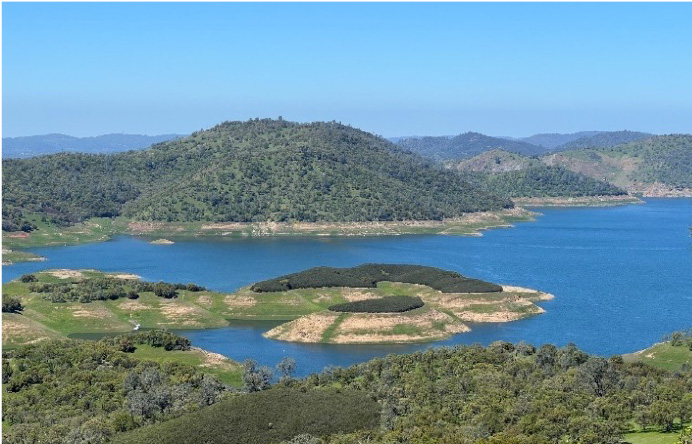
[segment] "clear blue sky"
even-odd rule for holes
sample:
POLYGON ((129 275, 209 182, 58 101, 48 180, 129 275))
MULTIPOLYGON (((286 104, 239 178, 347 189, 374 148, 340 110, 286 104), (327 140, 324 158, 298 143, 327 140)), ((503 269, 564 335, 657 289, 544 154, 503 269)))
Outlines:
POLYGON ((523 136, 539 132, 566 132, 595 129, 629 129, 663 133, 692 131, 692 4, 631 4, 367 3, 308 4, 168 3, 2 3, 2 120, 3 137, 57 132, 80 136, 117 132, 138 133, 186 133, 227 120, 282 116, 295 121, 336 120, 385 136, 455 134, 471 130, 497 135, 523 136))

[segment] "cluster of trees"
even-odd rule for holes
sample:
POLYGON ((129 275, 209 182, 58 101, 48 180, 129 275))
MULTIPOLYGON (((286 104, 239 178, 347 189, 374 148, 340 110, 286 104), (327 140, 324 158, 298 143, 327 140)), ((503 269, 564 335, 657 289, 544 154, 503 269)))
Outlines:
MULTIPOLYGON (((3 352, 2 377, 4 387, 3 400, 3 442, 10 444, 44 443, 49 444, 93 444, 106 442, 118 434, 145 425, 189 413, 221 400, 231 389, 191 366, 174 363, 161 364, 137 359, 134 355, 122 352, 112 340, 97 341, 49 340, 3 352)), ((135 343, 141 336, 133 335, 128 339, 135 343)))
POLYGON ((618 131, 598 132, 594 134, 588 134, 575 140, 562 144, 554 148, 552 152, 566 151, 590 148, 606 148, 629 143, 640 140, 648 139, 654 136, 653 134, 626 130, 618 131))
POLYGON ((342 312, 365 313, 396 313, 409 311, 421 307, 425 304, 419 297, 403 296, 390 296, 388 297, 351 302, 340 304, 336 304, 328 307, 329 311, 342 312))
POLYGON ((116 347, 120 350, 129 353, 136 351, 136 345, 142 344, 157 348, 163 348, 168 351, 175 350, 190 350, 191 344, 190 340, 165 330, 154 329, 156 330, 143 331, 121 335, 110 338, 105 338, 100 341, 104 343, 116 347))
POLYGON ((8 208, 3 205, 2 214, 2 231, 17 231, 30 232, 38 228, 35 224, 27 219, 20 208, 8 208))
POLYGON ((244 122, 227 122, 184 139, 154 145, 151 149, 108 155, 71 154, 65 153, 28 159, 3 160, 3 207, 8 215, 15 211, 37 212, 48 221, 68 224, 94 217, 125 216, 140 220, 173 221, 350 221, 439 219, 459 216, 466 212, 494 210, 512 206, 511 201, 479 190, 456 175, 416 155, 399 149, 392 143, 371 134, 335 123, 300 124, 267 119, 244 122))
POLYGON ((582 174, 573 172, 562 167, 553 167, 537 165, 518 170, 488 174, 467 172, 461 173, 467 180, 490 192, 510 198, 527 197, 572 197, 595 196, 608 196, 627 195, 626 191, 605 181, 595 179, 582 174))
POLYGON ((275 292, 303 288, 341 287, 364 288, 375 288, 378 282, 385 281, 425 285, 445 293, 473 293, 502 292, 502 286, 475 279, 467 278, 456 272, 426 266, 403 264, 364 264, 359 266, 350 268, 318 267, 256 283, 250 288, 256 292, 275 292))
POLYGON ((183 290, 195 292, 207 290, 195 284, 175 284, 160 282, 145 282, 136 280, 120 279, 111 277, 95 278, 72 282, 37 282, 37 278, 33 275, 21 276, 20 281, 29 283, 29 291, 43 294, 43 298, 55 303, 70 302, 79 302, 86 303, 99 300, 115 300, 122 298, 137 299, 142 292, 153 292, 156 296, 170 299, 178 296, 178 291, 183 290))
POLYGON ((571 344, 561 349, 548 344, 537 348, 524 343, 497 342, 486 348, 477 345, 434 349, 407 355, 391 355, 344 369, 332 369, 308 377, 299 383, 301 387, 343 387, 364 391, 377 399, 382 407, 380 430, 333 437, 327 442, 344 443, 368 438, 372 442, 447 442, 453 437, 454 442, 483 444, 518 443, 545 444, 559 442, 577 442, 585 444, 621 443, 622 432, 630 429, 633 421, 645 426, 655 425, 666 431, 680 422, 688 422, 692 414, 692 368, 669 372, 638 363, 627 364, 618 356, 608 359, 586 354, 571 344))

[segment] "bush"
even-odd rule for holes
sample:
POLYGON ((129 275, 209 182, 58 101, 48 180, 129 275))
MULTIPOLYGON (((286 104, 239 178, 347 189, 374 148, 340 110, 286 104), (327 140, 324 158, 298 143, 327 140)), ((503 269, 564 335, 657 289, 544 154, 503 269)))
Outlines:
POLYGON ((20 277, 20 281, 24 283, 36 282, 37 280, 36 276, 32 274, 27 274, 20 277))
POLYGON ((370 299, 334 305, 327 308, 331 311, 340 312, 367 313, 393 313, 404 312, 419 308, 424 305, 423 301, 418 297, 402 296, 393 296, 377 299, 370 299))
POLYGON ((3 298, 2 305, 2 312, 11 313, 17 313, 23 310, 24 308, 19 299, 15 297, 9 297, 3 298))
POLYGON ((425 285, 445 293, 477 293, 502 292, 502 286, 475 279, 465 277, 458 273, 425 266, 400 264, 365 264, 357 267, 346 268, 318 267, 254 284, 251 289, 256 292, 277 292, 303 288, 340 287, 365 288, 375 288, 378 282, 385 281, 425 285))

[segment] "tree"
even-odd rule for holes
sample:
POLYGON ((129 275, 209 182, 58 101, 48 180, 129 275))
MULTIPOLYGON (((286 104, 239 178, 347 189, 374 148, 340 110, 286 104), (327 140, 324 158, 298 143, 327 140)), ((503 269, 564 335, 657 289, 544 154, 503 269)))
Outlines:
POLYGON ((254 392, 264 390, 270 387, 273 379, 273 373, 272 369, 266 366, 258 367, 257 362, 251 359, 248 359, 243 362, 243 371, 242 378, 245 389, 249 392, 254 392))
POLYGON ((2 304, 2 312, 11 313, 17 313, 23 310, 24 308, 19 299, 15 297, 8 297, 3 299, 2 304))
POLYGON ((673 429, 673 425, 675 417, 674 407, 671 402, 663 400, 657 400, 651 406, 651 416, 654 423, 662 428, 664 432, 669 432, 673 429))
POLYGON ((284 357, 276 366, 277 370, 281 373, 281 380, 286 380, 291 379, 295 370, 297 365, 295 359, 291 357, 284 357))

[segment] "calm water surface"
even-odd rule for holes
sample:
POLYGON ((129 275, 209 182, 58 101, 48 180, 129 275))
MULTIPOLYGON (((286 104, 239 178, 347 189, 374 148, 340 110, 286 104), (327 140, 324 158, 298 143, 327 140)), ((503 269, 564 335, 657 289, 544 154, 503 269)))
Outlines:
MULTIPOLYGON (((525 340, 537 344, 549 342, 563 345, 571 341, 587 351, 604 355, 630 352, 644 348, 670 331, 692 327, 692 239, 688 228, 692 225, 692 199, 647 199, 647 204, 610 208, 538 209, 543 215, 535 223, 519 223, 516 228, 489 230, 482 237, 412 236, 340 238, 291 238, 195 240, 168 245, 151 245, 143 239, 120 237, 108 242, 65 247, 47 247, 30 250, 48 258, 47 262, 17 264, 3 267, 3 283, 25 273, 50 268, 94 268, 102 270, 132 272, 152 281, 194 282, 218 291, 231 291, 253 282, 319 265, 352 266, 368 262, 417 263, 455 270, 465 275, 495 282, 530 287, 553 293, 556 299, 540 304, 548 313, 525 320, 503 324, 472 325, 473 331, 433 345, 446 345, 525 340)), ((264 364, 272 365, 284 356, 297 358, 301 374, 318 371, 327 365, 347 365, 390 353, 423 349, 432 345, 397 345, 377 346, 292 344, 262 338, 261 333, 277 324, 265 322, 239 322, 225 329, 184 332, 196 345, 240 360, 251 357, 264 364)))

